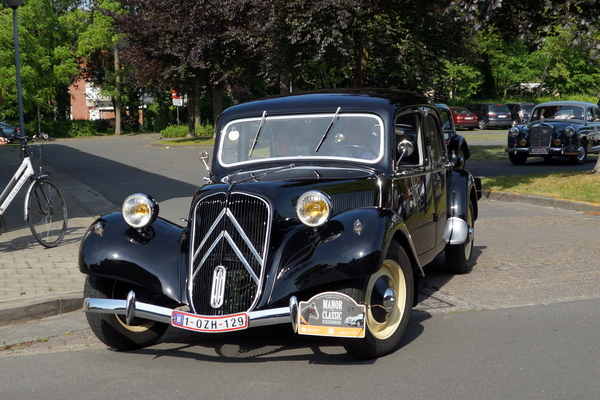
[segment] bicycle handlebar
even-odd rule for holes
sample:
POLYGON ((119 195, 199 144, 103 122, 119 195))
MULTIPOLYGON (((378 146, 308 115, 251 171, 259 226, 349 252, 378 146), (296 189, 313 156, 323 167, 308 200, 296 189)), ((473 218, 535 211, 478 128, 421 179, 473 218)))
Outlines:
POLYGON ((15 140, 31 142, 35 141, 39 139, 43 140, 47 140, 49 139, 49 135, 43 132, 38 135, 30 136, 21 136, 14 134, 5 134, 4 136, 9 144, 10 143, 11 143, 15 140))

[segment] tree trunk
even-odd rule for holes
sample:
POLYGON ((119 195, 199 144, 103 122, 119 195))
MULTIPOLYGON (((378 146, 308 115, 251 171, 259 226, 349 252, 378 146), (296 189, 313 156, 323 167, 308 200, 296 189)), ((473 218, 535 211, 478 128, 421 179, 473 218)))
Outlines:
POLYGON ((197 87, 195 83, 193 83, 188 91, 187 96, 187 105, 188 127, 188 137, 195 137, 195 129, 197 118, 198 92, 197 87))
POLYGON ((115 80, 115 93, 116 91, 114 102, 115 122, 115 126, 114 135, 121 135, 121 126, 122 104, 122 92, 121 81, 120 64, 118 52, 117 48, 115 46, 114 51, 114 58, 115 80))
POLYGON ((223 100, 224 88, 222 84, 216 83, 213 87, 213 107, 214 125, 216 125, 218 119, 223 111, 223 100))
POLYGON ((600 174, 600 156, 599 156, 594 168, 593 171, 594 174, 600 174))
POLYGON ((366 73, 368 61, 368 50, 363 46, 361 45, 357 47, 356 52, 355 66, 352 81, 352 87, 357 88, 364 87, 364 83, 366 78, 366 73))
POLYGON ((540 77, 540 84, 537 89, 536 94, 538 98, 541 97, 542 93, 543 87, 547 73, 548 67, 548 65, 546 64, 540 77))
POLYGON ((291 80, 290 78, 290 74, 287 68, 285 70, 281 72, 279 78, 279 82, 280 94, 284 95, 286 94, 290 94, 291 92, 290 82, 291 80))

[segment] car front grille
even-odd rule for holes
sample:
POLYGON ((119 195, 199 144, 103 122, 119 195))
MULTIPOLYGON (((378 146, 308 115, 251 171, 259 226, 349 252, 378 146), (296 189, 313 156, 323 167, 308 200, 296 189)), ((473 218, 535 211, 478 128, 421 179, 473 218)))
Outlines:
POLYGON ((539 125, 531 128, 530 145, 533 147, 549 147, 551 143, 552 137, 553 128, 549 126, 539 125))
POLYGON ((225 315, 250 310, 258 296, 262 277, 271 218, 269 205, 265 200, 248 194, 219 192, 200 199, 194 208, 191 243, 190 294, 192 311, 201 315, 225 315), (215 302, 214 286, 218 280, 214 278, 215 271, 225 269, 225 284, 220 296, 223 300, 215 302))

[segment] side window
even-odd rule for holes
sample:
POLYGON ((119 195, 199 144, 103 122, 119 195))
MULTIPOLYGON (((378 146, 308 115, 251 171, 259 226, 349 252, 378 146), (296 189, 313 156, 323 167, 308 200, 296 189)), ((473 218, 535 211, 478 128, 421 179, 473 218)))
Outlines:
MULTIPOLYGON (((411 142, 414 148, 413 153, 409 156, 403 156, 400 164, 413 165, 418 165, 423 163, 423 144, 422 132, 419 128, 419 117, 417 111, 411 111, 400 115, 396 118, 395 125, 395 136, 396 152, 398 148, 398 144, 405 140, 411 142)), ((397 153, 396 160, 401 156, 397 153)))
POLYGON ((443 128, 444 130, 449 129, 450 129, 450 119, 452 118, 449 111, 444 109, 440 109, 440 113, 442 117, 442 122, 443 128))
POLYGON ((430 144, 431 152, 431 162, 436 163, 441 162, 444 155, 442 143, 442 134, 437 118, 431 113, 426 114, 426 124, 427 130, 428 140, 430 144))
POLYGON ((594 119, 596 122, 600 121, 600 109, 596 108, 593 108, 593 111, 594 119))

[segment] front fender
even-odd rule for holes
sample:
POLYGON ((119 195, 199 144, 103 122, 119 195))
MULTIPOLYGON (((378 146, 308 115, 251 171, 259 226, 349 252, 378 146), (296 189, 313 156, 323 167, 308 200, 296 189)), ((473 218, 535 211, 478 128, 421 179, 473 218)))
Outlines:
POLYGON ((88 228, 80 245, 79 258, 79 268, 82 273, 123 281, 145 288, 155 293, 164 295, 171 299, 181 303, 184 295, 182 280, 180 276, 180 266, 184 259, 182 251, 182 243, 185 239, 184 229, 166 220, 159 218, 155 221, 145 234, 140 233, 125 222, 120 212, 100 217, 88 228))
POLYGON ((340 214, 331 219, 322 229, 314 230, 303 225, 288 233, 279 251, 275 253, 273 265, 276 270, 267 284, 271 291, 268 301, 271 305, 286 300, 289 296, 302 292, 308 292, 330 288, 341 282, 368 276, 377 271, 381 264, 389 243, 400 223, 396 215, 391 210, 365 208, 340 214), (354 225, 357 220, 363 221, 364 226, 360 234, 355 232, 354 225))

